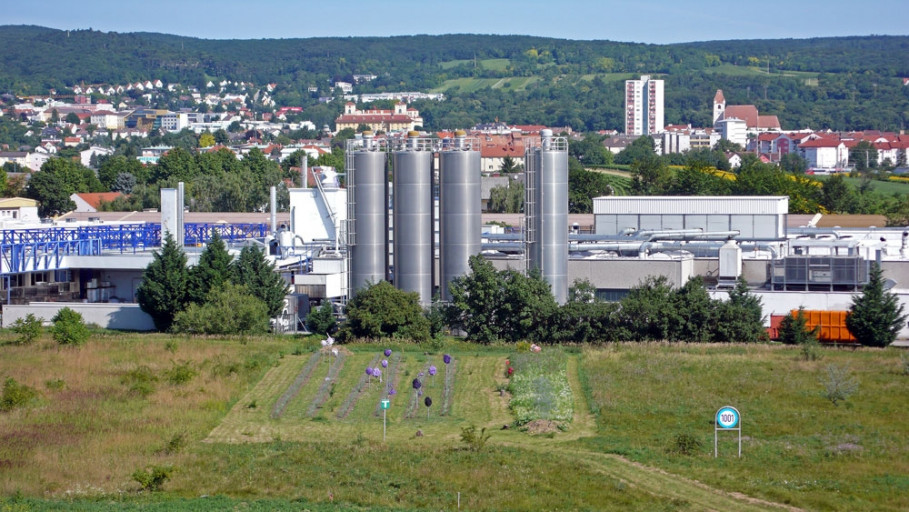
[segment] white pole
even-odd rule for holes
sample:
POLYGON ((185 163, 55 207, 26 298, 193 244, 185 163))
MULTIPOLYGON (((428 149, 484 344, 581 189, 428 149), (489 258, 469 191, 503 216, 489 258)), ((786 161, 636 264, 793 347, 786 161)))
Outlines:
POLYGON ((383 442, 385 442, 386 438, 386 420, 387 410, 383 408, 383 442))

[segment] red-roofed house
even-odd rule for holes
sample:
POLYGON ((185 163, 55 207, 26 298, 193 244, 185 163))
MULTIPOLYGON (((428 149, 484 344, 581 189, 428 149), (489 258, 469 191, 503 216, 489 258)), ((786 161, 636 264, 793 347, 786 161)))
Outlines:
POLYGON ((76 205, 75 213, 84 212, 93 213, 98 211, 102 202, 106 203, 110 203, 123 195, 121 192, 109 192, 105 193, 74 193, 69 197, 76 205))
POLYGON ((503 135, 485 135, 480 137, 481 171, 485 173, 495 173, 500 171, 505 157, 511 157, 515 164, 523 167, 524 161, 524 141, 522 135, 514 133, 503 135))
POLYGON ((798 147, 800 152, 807 162, 809 168, 830 169, 842 169, 846 168, 848 161, 848 147, 837 135, 814 138, 803 142, 798 147))
POLYGON ((347 102, 344 113, 336 119, 336 130, 339 131, 348 128, 357 130, 360 125, 364 125, 374 132, 412 131, 418 126, 422 127, 423 119, 419 114, 419 110, 408 108, 406 104, 400 102, 395 104, 394 110, 358 110, 353 102, 347 102))

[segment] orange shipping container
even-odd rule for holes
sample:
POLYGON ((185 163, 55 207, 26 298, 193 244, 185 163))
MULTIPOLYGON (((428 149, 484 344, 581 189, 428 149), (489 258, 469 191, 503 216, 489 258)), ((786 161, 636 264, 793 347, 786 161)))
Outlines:
MULTIPOLYGON (((857 343, 857 339, 849 331, 846 326, 846 318, 848 311, 803 310, 802 314, 807 318, 806 325, 810 330, 816 326, 820 326, 818 337, 819 341, 830 343, 857 343)), ((798 315, 799 310, 792 310, 791 313, 794 316, 798 315)))

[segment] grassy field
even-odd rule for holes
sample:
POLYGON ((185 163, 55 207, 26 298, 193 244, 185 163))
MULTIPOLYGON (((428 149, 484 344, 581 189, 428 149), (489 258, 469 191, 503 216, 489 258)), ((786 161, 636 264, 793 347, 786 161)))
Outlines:
POLYGON ((439 87, 433 90, 433 92, 444 92, 453 88, 457 89, 461 92, 473 92, 487 88, 498 89, 503 88, 517 91, 522 90, 540 79, 539 77, 508 77, 504 78, 463 78, 447 80, 439 87))
MULTIPOLYGON (((505 71, 510 64, 510 59, 481 59, 476 61, 477 66, 483 69, 497 71, 505 71)), ((465 65, 474 66, 475 61, 471 59, 463 59, 444 62, 438 65, 443 69, 450 69, 458 66, 465 65)))
POLYGON ((318 510, 355 509, 432 510, 457 508, 480 510, 574 509, 621 510, 777 510, 792 507, 822 510, 900 510, 909 507, 905 404, 909 396, 898 350, 825 351, 822 361, 800 362, 797 349, 770 346, 616 345, 600 348, 568 348, 566 362, 574 414, 564 430, 528 432, 514 426, 506 389, 505 361, 514 354, 509 347, 482 347, 451 341, 438 353, 407 344, 394 344, 380 383, 363 371, 380 363, 385 344, 342 346, 337 356, 319 350, 318 340, 289 338, 219 339, 97 334, 85 347, 61 349, 47 339, 30 346, 0 345, 0 375, 37 389, 39 401, 0 415, 0 510, 76 509, 207 510, 318 510), (734 458, 735 445, 729 432, 721 440, 722 457, 713 459, 711 418, 718 406, 736 405, 743 414, 743 459, 734 458), (857 394, 836 407, 820 396, 823 371, 827 364, 848 365, 860 384, 857 394), (153 466, 173 468, 161 492, 140 491, 132 472, 153 466), (461 439, 462 427, 486 428, 490 437, 485 449, 471 450, 461 439), (423 376, 423 397, 415 397, 411 381, 432 364, 439 369, 434 378, 423 376), (385 441, 379 400, 387 396, 393 386, 385 441), (680 434, 688 435, 687 455, 674 452, 680 434), (442 363, 442 351, 454 356, 451 365, 442 363), (426 395, 434 399, 430 409, 422 404, 426 395))
MULTIPOLYGON (((873 180, 870 182, 871 190, 886 195, 905 194, 909 193, 909 183, 894 181, 873 180)), ((861 185, 863 179, 856 177, 847 177, 843 180, 857 190, 861 185)), ((823 182, 831 177, 828 175, 814 175, 813 178, 823 182)))

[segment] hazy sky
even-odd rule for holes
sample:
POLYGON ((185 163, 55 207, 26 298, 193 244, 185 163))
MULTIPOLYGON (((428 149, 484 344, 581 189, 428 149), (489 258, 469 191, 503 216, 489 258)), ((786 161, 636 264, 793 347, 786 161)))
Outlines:
POLYGON ((444 2, 436 0, 260 0, 256 1, 224 0, 86 0, 78 3, 71 0, 19 0, 0 8, 0 24, 29 24, 64 29, 92 29, 110 32, 155 32, 213 39, 241 39, 470 33, 477 34, 520 34, 572 39, 667 43, 726 39, 791 38, 879 34, 908 35, 909 0, 897 0, 884 4, 864 3, 853 0, 762 0, 751 2, 736 0, 528 0, 517 1, 459 0, 444 2))

